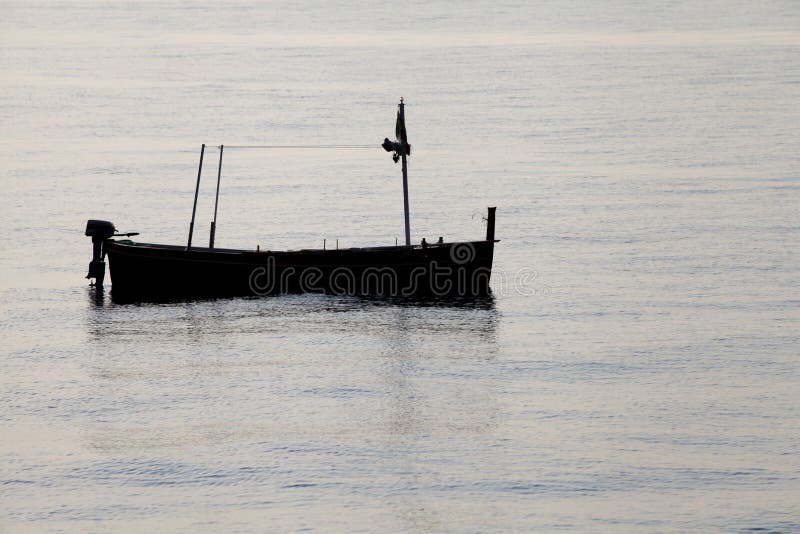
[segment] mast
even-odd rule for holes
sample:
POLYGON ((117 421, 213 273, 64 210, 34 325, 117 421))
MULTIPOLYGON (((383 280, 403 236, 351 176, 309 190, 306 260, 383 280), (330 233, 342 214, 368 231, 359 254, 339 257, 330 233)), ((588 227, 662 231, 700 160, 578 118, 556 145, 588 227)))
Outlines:
POLYGON ((404 106, 404 99, 400 96, 399 111, 399 126, 398 141, 401 147, 402 169, 403 184, 404 206, 405 234, 406 246, 411 246, 410 233, 409 207, 408 188, 407 161, 408 146, 405 129, 404 106))
POLYGON ((216 227, 219 192, 221 176, 222 159, 223 155, 224 146, 220 144, 219 148, 220 152, 219 158, 218 173, 214 209, 214 215, 213 220, 211 223, 210 231, 209 248, 212 249, 214 248, 215 233, 216 227))
POLYGON ((202 168, 204 152, 205 148, 205 144, 202 144, 198 172, 193 208, 188 237, 187 249, 190 249, 191 247, 196 211, 202 168))

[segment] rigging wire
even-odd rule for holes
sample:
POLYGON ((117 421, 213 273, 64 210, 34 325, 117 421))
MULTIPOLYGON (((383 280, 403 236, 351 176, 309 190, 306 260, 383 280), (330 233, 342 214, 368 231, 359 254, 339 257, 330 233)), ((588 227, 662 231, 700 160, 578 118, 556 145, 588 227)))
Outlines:
MULTIPOLYGON (((335 145, 224 145, 225 149, 355 149, 368 148, 372 149, 377 148, 381 148, 379 144, 362 145, 352 144, 354 145, 339 144, 335 145)), ((219 149, 219 145, 215 148, 219 149)))

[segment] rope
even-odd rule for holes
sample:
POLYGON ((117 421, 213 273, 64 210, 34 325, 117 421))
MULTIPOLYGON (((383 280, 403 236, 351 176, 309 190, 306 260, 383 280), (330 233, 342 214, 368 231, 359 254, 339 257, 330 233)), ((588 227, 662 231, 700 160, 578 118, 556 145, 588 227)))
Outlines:
POLYGON ((370 145, 224 145, 225 149, 355 149, 368 148, 372 149, 381 147, 380 143, 370 145))

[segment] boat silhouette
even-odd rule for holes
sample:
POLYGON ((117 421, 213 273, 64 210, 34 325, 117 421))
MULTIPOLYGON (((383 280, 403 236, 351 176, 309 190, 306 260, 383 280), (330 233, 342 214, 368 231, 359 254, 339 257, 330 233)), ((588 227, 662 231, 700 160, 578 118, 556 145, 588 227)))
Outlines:
MULTIPOLYGON (((85 235, 92 238, 94 251, 87 276, 100 291, 104 287, 105 257, 108 256, 112 299, 116 302, 161 301, 179 299, 275 295, 287 293, 320 293, 338 295, 366 295, 384 297, 479 297, 489 295, 495 238, 495 208, 490 206, 486 217, 487 227, 485 240, 446 242, 442 239, 429 243, 424 239, 418 244, 411 244, 408 202, 407 159, 412 151, 406 136, 404 103, 402 97, 398 107, 394 142, 386 138, 380 146, 392 154, 394 161, 402 161, 405 225, 405 244, 339 249, 309 249, 292 251, 252 250, 217 248, 214 244, 217 208, 216 200, 208 247, 199 247, 192 244, 195 217, 205 146, 202 147, 188 240, 186 246, 145 243, 131 240, 137 233, 118 234, 113 222, 93 219, 87 222, 85 235)), ((220 154, 216 196, 218 200, 224 146, 220 145, 220 154)))

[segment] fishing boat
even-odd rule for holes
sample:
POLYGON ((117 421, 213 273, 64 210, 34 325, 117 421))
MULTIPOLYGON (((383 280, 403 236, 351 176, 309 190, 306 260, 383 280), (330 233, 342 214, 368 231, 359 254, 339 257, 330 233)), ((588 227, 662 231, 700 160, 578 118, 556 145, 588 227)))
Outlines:
POLYGON ((398 106, 394 141, 386 138, 380 146, 392 155, 394 162, 401 161, 404 194, 405 244, 345 249, 310 249, 291 251, 253 250, 216 248, 214 241, 224 145, 220 145, 215 205, 208 246, 199 247, 192 244, 197 203, 205 149, 202 144, 191 220, 186 246, 145 243, 132 240, 138 233, 118 233, 113 222, 93 219, 87 222, 85 233, 93 241, 93 256, 87 277, 100 292, 103 288, 107 255, 112 285, 110 294, 115 302, 161 301, 180 299, 273 295, 289 293, 320 293, 338 295, 366 295, 384 297, 477 297, 489 295, 495 238, 495 207, 488 207, 485 240, 446 242, 441 238, 434 242, 422 241, 412 245, 410 232, 407 160, 411 153, 405 126, 405 105, 402 97, 398 106))

